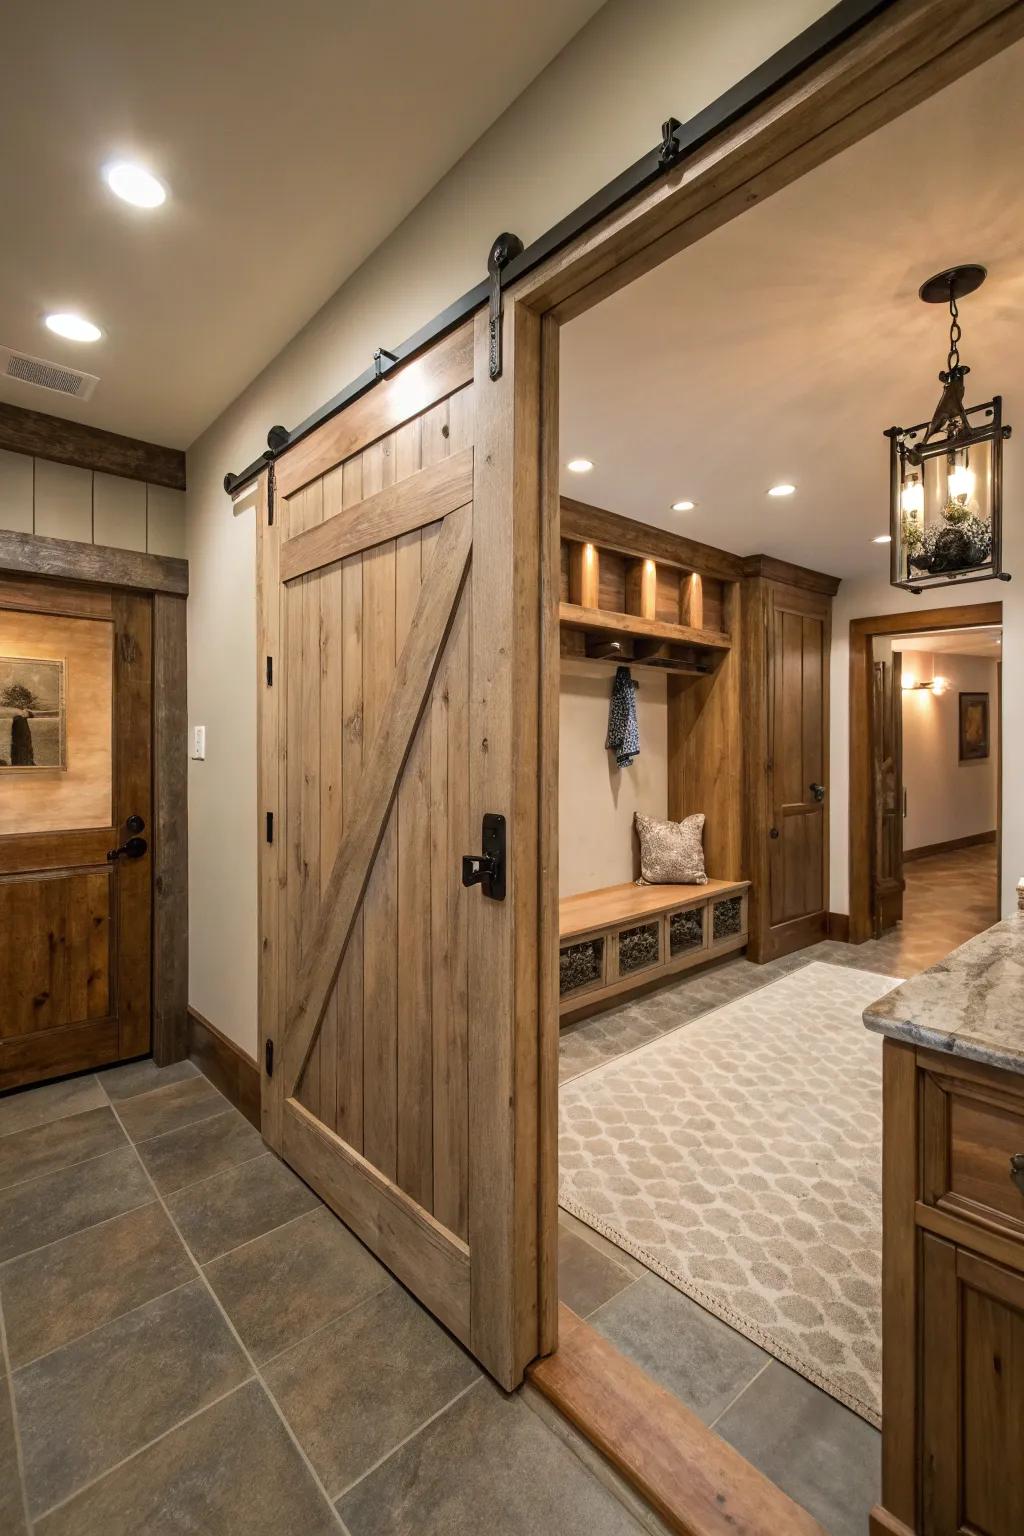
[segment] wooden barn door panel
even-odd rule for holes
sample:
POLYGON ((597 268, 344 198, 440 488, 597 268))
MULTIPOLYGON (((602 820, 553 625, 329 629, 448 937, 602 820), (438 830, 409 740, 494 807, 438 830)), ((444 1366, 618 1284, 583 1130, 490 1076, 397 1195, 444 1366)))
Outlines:
POLYGON ((511 812, 512 741, 497 713, 504 694, 492 685, 494 656, 511 669, 520 642, 506 608, 492 601, 484 615, 478 570, 495 565, 494 526, 481 522, 474 499, 479 466, 472 327, 446 341, 396 380, 387 380, 329 424, 320 453, 303 444, 299 471, 282 457, 271 523, 264 499, 258 552, 261 642, 275 649, 272 687, 261 678, 260 796, 275 819, 274 842, 261 844, 261 1031, 264 1047, 264 1134, 298 1172, 506 1386, 514 1385, 532 1354, 499 1269, 509 1251, 488 1241, 495 1226, 530 1230, 531 1262, 537 1224, 523 1219, 537 1186, 525 1192, 520 1175, 527 1165, 514 1130, 502 1152, 508 1180, 494 1179, 494 1127, 536 1124, 493 1070, 493 1059, 512 1061, 516 944, 536 948, 536 932, 514 932, 514 908, 461 885, 461 856, 480 852, 482 811, 511 812), (476 915, 476 962, 493 970, 490 1006, 471 1007, 471 918, 481 902, 495 911, 476 915), (485 628, 484 662, 474 641, 485 628), (340 443, 349 456, 330 463, 340 443))

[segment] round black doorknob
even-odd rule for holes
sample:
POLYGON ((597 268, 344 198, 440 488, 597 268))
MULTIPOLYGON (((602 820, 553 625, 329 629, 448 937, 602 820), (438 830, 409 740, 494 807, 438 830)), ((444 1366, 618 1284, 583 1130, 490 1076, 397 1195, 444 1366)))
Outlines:
POLYGON ((778 827, 774 826, 770 828, 769 835, 773 839, 778 839, 780 835, 778 827))
POLYGON ((145 828, 145 821, 139 814, 132 814, 127 818, 126 827, 129 834, 134 836, 143 832, 145 828))

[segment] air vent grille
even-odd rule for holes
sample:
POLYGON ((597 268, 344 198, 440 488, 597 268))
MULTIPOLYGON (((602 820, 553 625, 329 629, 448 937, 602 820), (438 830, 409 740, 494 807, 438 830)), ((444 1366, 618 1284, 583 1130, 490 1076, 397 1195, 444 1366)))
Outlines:
POLYGON ((79 399, 89 399, 99 381, 97 376, 0 346, 0 366, 3 376, 79 399))

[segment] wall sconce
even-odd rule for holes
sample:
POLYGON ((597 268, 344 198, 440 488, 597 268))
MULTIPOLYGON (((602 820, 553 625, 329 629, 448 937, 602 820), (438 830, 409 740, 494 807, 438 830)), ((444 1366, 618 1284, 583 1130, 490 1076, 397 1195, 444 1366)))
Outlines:
POLYGON ((972 263, 937 274, 922 285, 918 295, 926 303, 948 303, 951 321, 946 369, 938 374, 944 389, 930 421, 910 428, 892 427, 885 432, 890 442, 891 585, 917 593, 929 587, 996 578, 1010 579, 1001 569, 1002 443, 1012 430, 1001 422, 1001 396, 970 408, 964 405, 964 383, 970 369, 961 363, 957 344, 962 336, 956 300, 976 290, 988 276, 985 267, 972 263))
POLYGON ((917 680, 911 673, 903 673, 901 677, 901 685, 902 691, 913 692, 932 692, 936 697, 940 697, 949 689, 949 680, 943 676, 937 675, 927 680, 917 680))

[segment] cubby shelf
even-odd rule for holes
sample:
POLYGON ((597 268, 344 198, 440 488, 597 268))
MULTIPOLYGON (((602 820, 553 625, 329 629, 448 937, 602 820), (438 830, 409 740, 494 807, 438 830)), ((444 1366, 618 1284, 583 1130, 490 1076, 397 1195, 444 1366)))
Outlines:
POLYGON ((724 652, 731 649, 731 638, 720 631, 696 628, 603 609, 589 608, 563 601, 560 605, 560 622, 566 628, 607 638, 653 639, 696 648, 703 651, 724 652))

